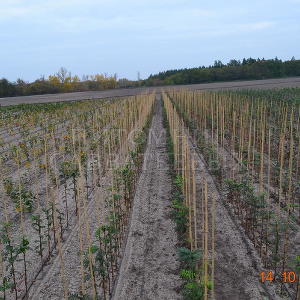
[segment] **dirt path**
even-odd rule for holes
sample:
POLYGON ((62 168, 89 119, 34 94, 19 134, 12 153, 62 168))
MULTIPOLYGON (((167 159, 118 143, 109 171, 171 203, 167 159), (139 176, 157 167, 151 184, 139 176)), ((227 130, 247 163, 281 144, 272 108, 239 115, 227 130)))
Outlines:
POLYGON ((166 146, 166 133, 163 127, 162 110, 162 103, 158 95, 155 112, 150 130, 148 144, 144 159, 143 170, 138 185, 134 203, 129 234, 117 283, 115 287, 114 300, 126 299, 161 300, 171 300, 182 299, 178 291, 181 284, 182 283, 178 275, 179 262, 177 261, 176 252, 177 236, 175 230, 175 225, 170 217, 170 212, 171 178, 169 170, 166 146))

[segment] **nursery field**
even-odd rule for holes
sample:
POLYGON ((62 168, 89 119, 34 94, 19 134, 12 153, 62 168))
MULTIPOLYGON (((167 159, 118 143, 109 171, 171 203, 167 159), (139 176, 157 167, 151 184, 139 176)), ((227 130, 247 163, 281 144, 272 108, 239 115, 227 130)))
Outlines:
POLYGON ((188 89, 166 89, 138 91, 135 95, 114 95, 109 98, 2 106, 0 113, 0 299, 51 299, 154 299, 224 300, 271 299, 300 299, 300 89, 244 89, 233 91, 203 91, 188 89))

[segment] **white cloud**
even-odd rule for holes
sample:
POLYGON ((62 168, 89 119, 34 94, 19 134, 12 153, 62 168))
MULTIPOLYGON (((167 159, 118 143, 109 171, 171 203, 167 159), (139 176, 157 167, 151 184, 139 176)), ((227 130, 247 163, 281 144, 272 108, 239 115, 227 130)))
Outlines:
POLYGON ((273 27, 275 24, 275 22, 267 21, 259 21, 261 22, 245 23, 233 23, 231 24, 218 26, 218 28, 212 28, 208 30, 205 34, 207 36, 222 36, 238 34, 255 32, 262 31, 269 28, 273 27))
POLYGON ((276 22, 265 21, 261 21, 263 22, 259 22, 247 24, 243 25, 243 28, 241 29, 246 30, 253 31, 266 29, 272 27, 275 23, 276 22))
POLYGON ((194 8, 195 9, 189 9, 183 10, 184 12, 192 17, 214 17, 218 15, 218 14, 216 10, 210 10, 194 8))
MULTIPOLYGON (((4 2, 0 8, 0 22, 3 20, 18 18, 22 21, 35 26, 49 32, 70 33, 85 33, 97 31, 99 33, 116 34, 123 35, 124 31, 129 36, 135 36, 141 38, 165 39, 202 37, 211 36, 223 36, 262 31, 274 26, 274 22, 268 21, 260 21, 248 23, 241 23, 236 20, 236 11, 217 9, 209 9, 198 7, 195 5, 186 6, 180 5, 168 6, 171 0, 152 0, 151 5, 148 1, 138 0, 130 0, 126 3, 119 0, 72 0, 46 0, 42 1, 38 0, 0 0, 4 2)), ((175 2, 183 4, 183 0, 174 0, 175 2)))
POLYGON ((153 32, 150 36, 144 37, 147 38, 162 40, 181 40, 203 38, 211 38, 231 36, 246 34, 263 31, 273 27, 277 23, 269 21, 259 21, 261 22, 245 23, 217 24, 212 24, 200 23, 195 26, 191 26, 191 24, 187 24, 184 26, 180 26, 173 28, 169 27, 165 27, 164 30, 157 33, 153 32))
POLYGON ((106 0, 100 1, 92 0, 85 0, 83 6, 83 1, 79 0, 53 0, 49 1, 27 0, 28 1, 20 0, 1 0, 0 13, 0 19, 7 19, 19 16, 31 16, 35 15, 37 16, 42 14, 46 15, 50 13, 57 12, 61 12, 74 9, 76 10, 79 5, 82 9, 90 5, 96 4, 101 5, 109 2, 106 0))
POLYGON ((2 20, 26 15, 30 13, 31 11, 31 9, 27 7, 0 7, 0 17, 2 20))

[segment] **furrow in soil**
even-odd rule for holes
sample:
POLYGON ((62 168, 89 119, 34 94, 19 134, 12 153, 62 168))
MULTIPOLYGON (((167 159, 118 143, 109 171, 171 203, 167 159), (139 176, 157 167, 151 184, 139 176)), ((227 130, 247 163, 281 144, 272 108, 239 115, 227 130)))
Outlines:
POLYGON ((176 255, 176 245, 178 242, 174 223, 170 216, 170 210, 172 183, 168 161, 166 146, 166 132, 163 126, 162 111, 162 104, 160 95, 157 95, 155 108, 155 112, 150 129, 148 143, 144 158, 143 169, 138 184, 134 201, 129 234, 122 261, 120 271, 113 298, 115 300, 123 299, 164 300, 171 300, 182 299, 178 292, 182 283, 178 274, 179 264, 176 255))

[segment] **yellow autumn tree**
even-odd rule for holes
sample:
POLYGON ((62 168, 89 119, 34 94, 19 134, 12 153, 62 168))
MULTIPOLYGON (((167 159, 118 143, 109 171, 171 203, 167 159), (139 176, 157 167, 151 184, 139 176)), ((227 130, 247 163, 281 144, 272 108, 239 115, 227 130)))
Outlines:
POLYGON ((59 87, 61 82, 60 83, 60 79, 56 76, 54 75, 50 75, 48 78, 49 82, 53 85, 59 87))
POLYGON ((72 91, 72 77, 70 76, 66 76, 68 77, 65 77, 63 84, 63 90, 64 92, 68 92, 72 91))
POLYGON ((72 90, 76 91, 80 90, 80 81, 81 83, 79 76, 76 75, 72 77, 71 80, 72 86, 72 90))

